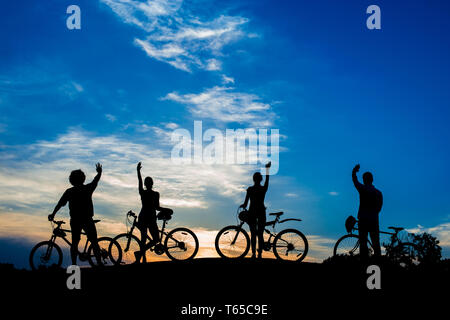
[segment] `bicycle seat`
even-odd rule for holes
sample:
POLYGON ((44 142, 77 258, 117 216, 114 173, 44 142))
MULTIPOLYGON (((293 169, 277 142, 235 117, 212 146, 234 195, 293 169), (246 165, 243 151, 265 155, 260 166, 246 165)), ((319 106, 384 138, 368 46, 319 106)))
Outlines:
POLYGON ((395 231, 396 232, 398 232, 404 230, 404 228, 402 227, 395 227, 391 226, 387 228, 390 229, 391 229, 395 231))
POLYGON ((275 216, 279 217, 284 214, 282 213, 284 212, 274 212, 276 213, 272 213, 268 214, 271 216, 275 216))
POLYGON ((94 223, 97 223, 101 221, 102 220, 93 220, 94 223))

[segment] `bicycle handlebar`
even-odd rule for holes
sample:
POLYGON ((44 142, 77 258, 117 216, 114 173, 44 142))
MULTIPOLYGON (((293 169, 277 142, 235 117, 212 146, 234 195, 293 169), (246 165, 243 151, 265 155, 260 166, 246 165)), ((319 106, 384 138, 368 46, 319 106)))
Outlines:
POLYGON ((65 222, 61 220, 61 221, 52 220, 51 222, 59 227, 60 226, 63 224, 65 224, 65 222))
POLYGON ((133 211, 129 210, 131 211, 127 212, 127 216, 136 217, 136 215, 133 211))

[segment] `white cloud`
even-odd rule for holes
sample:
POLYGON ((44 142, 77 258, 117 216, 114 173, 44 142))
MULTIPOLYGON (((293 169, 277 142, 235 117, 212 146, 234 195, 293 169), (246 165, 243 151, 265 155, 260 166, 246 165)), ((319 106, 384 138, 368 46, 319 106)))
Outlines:
POLYGON ((146 1, 124 0, 99 0, 107 5, 126 23, 134 25, 148 32, 154 30, 157 26, 160 19, 175 14, 179 9, 182 3, 182 0, 150 0, 146 1))
POLYGON ((233 77, 229 77, 225 75, 222 75, 222 82, 223 84, 227 84, 231 83, 234 84, 235 82, 234 78, 233 77))
POLYGON ((80 84, 76 82, 72 81, 72 84, 76 91, 81 92, 85 91, 84 90, 84 89, 81 84, 80 84))
POLYGON ((172 145, 171 138, 172 133, 174 129, 178 128, 178 125, 175 123, 161 123, 161 127, 157 126, 149 125, 145 123, 129 123, 123 126, 123 130, 132 129, 136 132, 139 133, 153 134, 155 139, 156 137, 158 145, 172 145))
POLYGON ((317 235, 309 235, 308 233, 307 237, 309 246, 309 251, 307 257, 304 259, 307 261, 316 262, 320 262, 329 257, 332 256, 333 250, 334 245, 337 239, 332 239, 317 235))
POLYGON ((111 114, 105 114, 106 119, 110 121, 111 122, 115 122, 117 120, 116 116, 115 116, 111 114))
POLYGON ((207 59, 207 64, 205 68, 206 70, 211 71, 221 70, 222 66, 220 61, 216 59, 209 59, 208 61, 207 59))
POLYGON ((115 14, 121 18, 124 22, 138 27, 148 34, 143 38, 135 38, 134 43, 145 51, 148 56, 160 61, 167 63, 178 69, 191 72, 194 67, 211 71, 221 70, 221 61, 217 59, 223 55, 221 48, 245 36, 253 37, 253 34, 247 34, 242 28, 249 20, 239 16, 229 16, 221 15, 209 21, 204 21, 200 18, 192 15, 188 12, 188 8, 181 9, 182 5, 182 0, 149 0, 145 2, 129 0, 99 0, 111 8, 115 14))
POLYGON ((166 123, 164 124, 165 128, 174 130, 175 129, 179 127, 178 124, 171 122, 170 123, 166 123))
POLYGON ((407 229, 408 232, 415 233, 421 233, 426 232, 431 234, 436 237, 440 241, 440 245, 443 247, 447 247, 447 249, 450 249, 450 222, 445 222, 443 223, 433 227, 426 227, 419 225, 415 228, 413 228, 407 229))
POLYGON ((84 89, 79 83, 73 81, 69 81, 60 85, 58 89, 62 93, 72 100, 74 99, 85 90, 84 89))
POLYGON ((335 191, 332 191, 328 193, 329 195, 334 196, 338 196, 339 194, 339 193, 335 191))
MULTIPOLYGON (((0 202, 4 210, 11 208, 20 207, 31 212, 37 208, 48 213, 51 210, 64 190, 69 187, 67 177, 71 170, 82 168, 90 180, 95 175, 94 164, 98 161, 103 164, 104 172, 98 192, 95 193, 96 203, 118 214, 140 206, 140 201, 136 191, 137 183, 135 168, 137 162, 143 161, 143 174, 151 175, 155 181, 155 189, 161 193, 161 204, 178 208, 208 208, 210 195, 224 197, 233 202, 242 196, 243 188, 242 181, 246 181, 251 168, 247 166, 229 165, 218 166, 203 164, 173 164, 170 159, 170 151, 156 144, 136 143, 111 135, 107 136, 96 136, 86 132, 73 130, 51 141, 42 141, 26 146, 18 146, 16 150, 5 150, 4 153, 20 155, 21 159, 9 159, 7 164, 2 165, 0 169, 0 202)), ((1 158, 5 160, 2 153, 1 158)))
POLYGON ((298 194, 294 193, 286 193, 285 196, 289 198, 297 198, 298 196, 298 194))
POLYGON ((72 100, 79 96, 84 91, 84 87, 80 83, 73 80, 69 74, 51 71, 52 66, 42 63, 42 65, 29 67, 25 66, 16 67, 11 74, 0 74, 0 91, 2 94, 1 100, 8 100, 8 97, 31 96, 38 96, 51 95, 60 97, 64 99, 68 98, 72 100))
POLYGON ((154 46, 152 43, 143 40, 135 39, 135 43, 141 47, 147 54, 147 55, 160 61, 166 62, 176 68, 189 72, 191 71, 189 65, 195 58, 186 52, 184 49, 177 45, 173 44, 165 44, 159 47, 154 46))
POLYGON ((236 92, 232 87, 222 87, 216 86, 197 94, 187 94, 181 95, 176 92, 172 92, 166 95, 163 99, 178 102, 187 105, 190 112, 195 116, 202 118, 207 118, 226 123, 231 122, 235 122, 243 124, 250 124, 254 126, 267 127, 271 125, 275 116, 269 104, 262 102, 260 97, 254 94, 240 92, 236 92))

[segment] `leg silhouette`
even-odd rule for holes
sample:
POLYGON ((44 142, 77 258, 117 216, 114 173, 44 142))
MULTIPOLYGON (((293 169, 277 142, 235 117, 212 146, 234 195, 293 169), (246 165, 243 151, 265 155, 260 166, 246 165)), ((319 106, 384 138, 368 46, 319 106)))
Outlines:
POLYGON ((372 243, 372 244, 374 251, 374 256, 379 257, 381 256, 381 249, 379 237, 379 231, 377 230, 371 230, 370 232, 370 236, 372 243))
POLYGON ((258 258, 260 258, 262 257, 262 253, 264 246, 264 233, 266 222, 266 220, 265 211, 264 214, 262 214, 258 217, 257 224, 258 247, 258 258))
POLYGON ((360 225, 359 227, 359 231, 360 251, 360 257, 362 262, 366 262, 368 259, 369 252, 368 251, 368 233, 367 229, 363 226, 360 225))
POLYGON ((147 227, 142 225, 141 226, 141 241, 143 250, 142 252, 138 252, 136 256, 137 259, 136 262, 140 262, 142 256, 142 262, 145 263, 146 263, 146 249, 147 231, 147 227))
POLYGON ((103 263, 101 259, 100 250, 97 239, 97 232, 94 221, 91 219, 85 223, 84 227, 87 237, 88 238, 92 245, 94 254, 96 258, 98 265, 102 265, 103 263))
POLYGON ((80 240, 81 234, 81 224, 71 219, 70 223, 71 227, 72 235, 72 241, 71 250, 70 248, 71 255, 72 265, 76 265, 77 264, 78 250, 78 245, 80 240))
POLYGON ((256 252, 257 234, 257 226, 255 222, 253 221, 248 223, 250 228, 251 236, 251 242, 252 258, 256 257, 256 252))
POLYGON ((159 242, 159 231, 156 218, 151 220, 149 224, 149 228, 148 226, 152 239, 152 243, 155 244, 159 242))

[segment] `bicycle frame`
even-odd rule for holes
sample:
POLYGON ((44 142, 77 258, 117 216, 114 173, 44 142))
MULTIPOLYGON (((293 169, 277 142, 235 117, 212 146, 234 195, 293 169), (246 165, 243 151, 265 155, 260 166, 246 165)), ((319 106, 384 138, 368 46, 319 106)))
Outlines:
MULTIPOLYGON (((377 232, 380 234, 387 234, 392 236, 396 238, 397 238, 397 236, 398 232, 394 232, 382 231, 377 232)), ((358 231, 359 229, 357 227, 353 227, 352 231, 358 231)), ((352 233, 351 231, 350 233, 352 233)))
MULTIPOLYGON (((279 216, 277 216, 274 220, 267 222, 266 222, 265 226, 272 226, 273 230, 274 229, 276 224, 280 224, 289 221, 295 221, 299 222, 302 221, 301 219, 291 218, 280 220, 279 216)), ((264 231, 269 234, 269 238, 267 242, 267 243, 271 244, 272 237, 273 239, 277 235, 273 233, 266 228, 265 227, 264 231)), ((239 235, 240 232, 241 231, 237 232, 231 244, 234 245, 239 235)), ((247 222, 241 221, 239 225, 238 224, 239 230, 243 230, 243 225, 247 222)), ((270 249, 271 248, 267 249, 270 250, 270 249)))
MULTIPOLYGON (((156 244, 150 242, 146 244, 144 249, 146 250, 152 247, 157 245, 157 244, 162 245, 163 241, 163 238, 167 237, 168 233, 164 231, 166 230, 167 220, 163 220, 163 224, 161 230, 158 229, 160 235, 159 240, 156 244)), ((137 222, 137 217, 135 213, 131 211, 130 210, 127 214, 127 215, 133 217, 134 220, 133 220, 131 228, 128 234, 133 234, 133 232, 136 227, 140 230, 140 229, 137 222)), ((146 233, 146 240, 148 240, 152 241, 153 239, 149 236, 147 232, 146 233)), ((129 250, 130 241, 127 241, 127 246, 125 250, 129 250)), ((176 245, 178 245, 179 241, 175 239, 171 239, 176 242, 176 245)), ((170 249, 173 247, 169 247, 166 249, 170 249)))
MULTIPOLYGON (((60 238, 71 247, 72 247, 72 243, 67 238, 64 233, 71 233, 71 230, 61 228, 61 224, 58 224, 56 228, 54 228, 50 240, 52 243, 56 243, 56 238, 60 238), (60 233, 62 234, 57 234, 60 233)), ((84 256, 83 255, 87 253, 88 246, 90 241, 87 239, 82 252, 80 252, 77 247, 77 249, 80 260, 84 261, 86 260, 84 256)), ((47 252, 47 254, 51 254, 51 253, 53 246, 48 248, 49 252, 47 252)), ((82 236, 87 234, 83 231, 81 231, 82 236)))
MULTIPOLYGON (((377 233, 382 234, 386 234, 391 236, 391 238, 390 239, 391 243, 395 243, 397 241, 399 244, 403 242, 398 238, 398 235, 399 231, 390 232, 386 231, 381 231, 381 230, 377 233)), ((358 231, 359 229, 355 226, 351 229, 353 230, 349 233, 353 233, 353 231, 358 231)), ((357 244, 354 249, 355 250, 355 252, 359 245, 359 238, 357 244)), ((367 240, 371 247, 372 245, 372 244, 370 240, 368 238, 367 240)))

